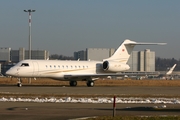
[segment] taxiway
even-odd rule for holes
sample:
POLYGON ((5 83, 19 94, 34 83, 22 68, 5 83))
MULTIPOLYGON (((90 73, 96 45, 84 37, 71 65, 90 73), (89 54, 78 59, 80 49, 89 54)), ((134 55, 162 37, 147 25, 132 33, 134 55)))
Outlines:
MULTIPOLYGON (((58 119, 65 120, 79 118, 83 117, 104 116, 111 116, 113 113, 113 105, 110 103, 49 103, 21 102, 0 102, 0 119, 10 119, 17 120, 24 119, 28 120, 33 119, 58 119)), ((23 98, 25 98, 21 95, 35 95, 39 96, 39 95, 43 94, 51 96, 57 95, 64 95, 68 96, 75 95, 91 96, 95 95, 106 96, 110 95, 127 96, 143 96, 147 98, 149 97, 156 96, 158 99, 158 96, 164 96, 170 98, 178 98, 179 100, 180 94, 178 91, 180 91, 180 87, 148 87, 144 86, 142 87, 138 86, 114 87, 82 87, 50 86, 24 86, 20 88, 13 86, 0 86, 0 92, 1 96, 6 95, 12 95, 14 94, 19 95, 23 98)), ((120 115, 125 116, 125 115, 140 116, 148 116, 159 115, 164 116, 168 115, 179 116, 180 114, 180 104, 166 104, 162 103, 158 104, 135 104, 129 103, 125 104, 119 103, 121 104, 116 104, 116 115, 120 115), (163 105, 166 105, 166 108, 162 108, 163 105)))

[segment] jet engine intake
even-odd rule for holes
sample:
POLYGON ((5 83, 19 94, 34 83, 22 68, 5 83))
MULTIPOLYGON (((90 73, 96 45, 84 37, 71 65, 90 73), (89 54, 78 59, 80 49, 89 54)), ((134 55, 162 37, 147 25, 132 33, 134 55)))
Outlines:
POLYGON ((118 72, 125 71, 130 69, 129 65, 121 63, 122 62, 110 61, 104 61, 103 64, 103 70, 109 72, 118 72))

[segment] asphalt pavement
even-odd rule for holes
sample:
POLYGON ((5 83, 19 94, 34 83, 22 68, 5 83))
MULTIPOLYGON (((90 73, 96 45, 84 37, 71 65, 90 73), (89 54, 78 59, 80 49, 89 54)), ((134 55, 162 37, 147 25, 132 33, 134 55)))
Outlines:
MULTIPOLYGON (((55 119, 60 120, 64 120, 88 117, 101 116, 109 116, 113 115, 113 105, 110 103, 95 103, 97 104, 91 103, 45 103, 23 102, 0 102, 0 120, 30 120, 34 119, 43 120, 51 120, 55 119)), ((87 96, 100 95, 104 96, 108 95, 137 96, 154 96, 159 97, 157 96, 175 97, 179 98, 180 94, 180 87, 148 87, 144 86, 142 87, 138 86, 122 87, 69 87, 63 86, 59 87, 55 86, 24 86, 20 88, 15 86, 0 86, 0 94, 35 94, 39 95, 43 94, 50 95, 89 95, 87 96)), ((165 104, 126 104, 116 104, 116 110, 115 115, 128 116, 154 116, 158 115, 162 116, 171 115, 180 116, 180 104, 166 104, 166 108, 160 108, 165 104)))

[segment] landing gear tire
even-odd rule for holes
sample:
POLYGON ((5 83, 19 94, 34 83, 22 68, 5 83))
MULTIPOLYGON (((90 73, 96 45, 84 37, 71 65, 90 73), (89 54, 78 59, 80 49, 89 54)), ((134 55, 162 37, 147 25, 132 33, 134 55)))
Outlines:
POLYGON ((70 86, 77 86, 77 81, 71 81, 69 82, 70 86))
POLYGON ((94 85, 94 81, 87 81, 87 86, 89 87, 93 87, 94 85))
POLYGON ((18 88, 19 87, 22 87, 22 83, 17 83, 18 88))

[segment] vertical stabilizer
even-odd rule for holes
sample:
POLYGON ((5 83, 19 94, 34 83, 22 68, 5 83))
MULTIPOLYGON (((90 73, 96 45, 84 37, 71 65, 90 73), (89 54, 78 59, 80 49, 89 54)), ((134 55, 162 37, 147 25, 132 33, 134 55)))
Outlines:
POLYGON ((123 41, 119 47, 115 52, 110 58, 104 59, 104 61, 106 60, 110 61, 108 60, 112 61, 111 60, 114 61, 125 63, 127 63, 127 62, 134 47, 134 45, 129 44, 132 43, 136 43, 136 42, 126 39, 125 41, 124 39, 124 43, 123 41))
POLYGON ((173 74, 172 73, 173 71, 176 66, 176 64, 174 64, 173 67, 172 66, 166 74, 167 75, 173 74))

